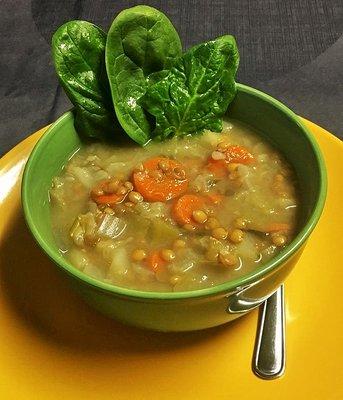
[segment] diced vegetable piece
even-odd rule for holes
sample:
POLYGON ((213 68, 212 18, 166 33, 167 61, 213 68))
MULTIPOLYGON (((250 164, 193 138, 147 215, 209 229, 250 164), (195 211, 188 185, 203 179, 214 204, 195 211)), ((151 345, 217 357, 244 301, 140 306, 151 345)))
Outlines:
POLYGON ((160 253, 160 251, 152 251, 148 256, 145 261, 145 263, 148 267, 150 269, 155 272, 156 272, 162 269, 166 266, 167 262, 163 259, 160 253))
POLYGON ((210 192, 211 193, 207 193, 206 196, 210 202, 216 205, 217 204, 219 204, 223 201, 224 197, 223 195, 218 193, 210 192))
POLYGON ((83 186, 90 189, 93 186, 94 182, 94 178, 88 170, 77 166, 71 166, 68 172, 73 176, 79 181, 81 182, 83 186))
POLYGON ((256 247, 256 243, 257 239, 256 234, 251 233, 247 232, 245 236, 243 241, 242 241, 236 245, 237 253, 237 254, 245 260, 257 260, 258 258, 259 252, 256 247))
POLYGON ((137 237, 142 238, 146 238, 151 224, 151 221, 147 218, 146 218, 139 214, 132 214, 130 217, 130 223, 127 228, 129 230, 130 234, 135 234, 137 237))
POLYGON ((93 264, 88 264, 84 267, 83 272, 86 274, 96 279, 101 279, 101 280, 105 278, 105 274, 104 271, 97 266, 93 264))
POLYGON ((105 237, 110 237, 108 238, 114 239, 118 237, 122 234, 126 227, 126 223, 121 219, 112 215, 106 214, 100 224, 98 230, 98 234, 105 237))
MULTIPOLYGON (((143 283, 145 284, 149 283, 149 286, 155 282, 156 282, 155 276, 155 272, 149 268, 145 267, 147 266, 136 263, 132 265, 132 269, 134 272, 136 280, 137 279, 143 283)), ((143 289, 147 286, 145 285, 144 284, 143 289)))
POLYGON ((101 240, 95 245, 95 249, 97 253, 101 255, 106 262, 109 263, 112 261, 113 256, 113 252, 118 246, 118 242, 120 243, 120 241, 113 241, 113 240, 105 238, 101 240))
POLYGON ((86 238, 94 237, 97 229, 97 225, 93 214, 89 212, 89 213, 84 214, 77 217, 73 225, 70 230, 70 235, 74 242, 78 246, 83 246, 86 238))
POLYGON ((78 217, 74 222, 70 230, 70 236, 74 242, 75 245, 79 246, 83 246, 84 242, 84 231, 80 223, 80 221, 78 217))
POLYGON ((213 184, 213 177, 210 172, 206 170, 202 170, 200 174, 196 176, 195 180, 190 180, 189 189, 194 192, 208 192, 213 184))
POLYGON ((154 219, 151 223, 149 231, 149 241, 153 246, 163 242, 169 243, 177 239, 179 235, 178 229, 174 226, 166 222, 161 219, 154 219))
POLYGON ((112 261, 110 267, 108 271, 107 278, 113 279, 120 278, 128 274, 130 264, 130 260, 127 251, 124 247, 119 247, 113 251, 113 256, 112 261))
POLYGON ((75 266, 82 271, 88 266, 90 262, 89 259, 88 255, 81 249, 73 247, 69 252, 69 256, 70 260, 73 264, 75 266))

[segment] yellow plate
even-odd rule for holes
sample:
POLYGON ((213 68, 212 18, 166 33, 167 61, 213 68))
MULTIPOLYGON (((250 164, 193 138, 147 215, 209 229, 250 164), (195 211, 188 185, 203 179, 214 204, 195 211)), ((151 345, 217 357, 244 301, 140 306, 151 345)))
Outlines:
POLYGON ((152 399, 240 399, 343 399, 343 354, 342 335, 343 327, 342 286, 343 278, 342 207, 342 173, 343 145, 338 139, 314 124, 305 121, 318 140, 327 162, 329 181, 328 198, 322 219, 310 239, 298 264, 286 283, 287 349, 287 363, 285 376, 275 381, 264 381, 254 376, 251 370, 251 363, 257 319, 257 311, 228 325, 201 332, 173 334, 154 333, 125 327, 100 315, 88 307, 69 287, 65 279, 35 244, 24 223, 20 203, 20 178, 26 160, 32 148, 45 129, 39 131, 22 142, 0 160, 0 399, 10 400, 91 399, 139 400, 152 399))

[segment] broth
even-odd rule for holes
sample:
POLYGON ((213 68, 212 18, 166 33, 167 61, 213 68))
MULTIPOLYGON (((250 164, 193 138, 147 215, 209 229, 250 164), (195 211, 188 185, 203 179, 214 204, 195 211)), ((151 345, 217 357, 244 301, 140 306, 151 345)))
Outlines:
POLYGON ((221 134, 206 131, 202 134, 173 139, 160 143, 152 142, 145 147, 127 145, 119 147, 101 143, 86 145, 73 155, 59 175, 53 179, 50 195, 52 224, 54 235, 61 250, 74 266, 92 277, 118 286, 147 291, 181 291, 199 289, 220 284, 246 274, 276 255, 292 238, 295 232, 297 207, 296 184, 292 169, 279 152, 247 126, 237 121, 225 120, 221 134))

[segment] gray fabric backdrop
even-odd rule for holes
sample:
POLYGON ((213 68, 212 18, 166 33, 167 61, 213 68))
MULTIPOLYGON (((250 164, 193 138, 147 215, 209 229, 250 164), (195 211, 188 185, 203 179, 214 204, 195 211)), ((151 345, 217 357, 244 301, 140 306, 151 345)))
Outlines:
MULTIPOLYGON (((323 126, 338 136, 343 137, 343 0, 218 0, 214 1, 196 0, 148 1, 143 3, 157 7, 168 15, 179 32, 185 48, 205 40, 227 33, 235 35, 240 49, 241 61, 238 80, 262 90, 281 100, 298 113, 323 126)), ((0 156, 29 134, 52 121, 71 106, 58 85, 50 55, 50 42, 52 34, 59 25, 70 19, 87 19, 107 29, 115 15, 122 9, 143 2, 106 0, 1 0, 0 5, 0 156)))

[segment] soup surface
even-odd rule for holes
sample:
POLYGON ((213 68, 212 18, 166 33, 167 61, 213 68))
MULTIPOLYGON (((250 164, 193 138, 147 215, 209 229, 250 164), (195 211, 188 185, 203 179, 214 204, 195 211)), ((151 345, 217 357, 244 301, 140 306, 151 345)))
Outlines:
POLYGON ((53 232, 61 250, 74 266, 91 276, 114 285, 147 291, 181 291, 199 289, 213 286, 246 274, 271 258, 291 240, 295 229, 297 201, 293 171, 280 154, 268 143, 248 127, 236 121, 225 120, 221 134, 207 131, 200 135, 150 144, 143 148, 138 146, 123 146, 119 147, 97 143, 83 147, 73 155, 59 175, 53 179, 50 195, 53 232))

